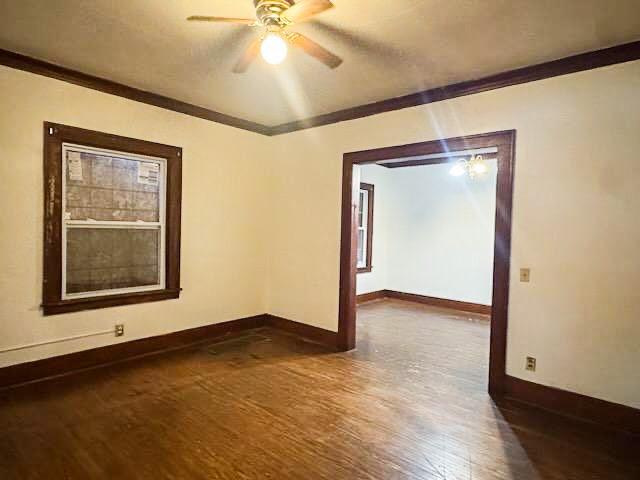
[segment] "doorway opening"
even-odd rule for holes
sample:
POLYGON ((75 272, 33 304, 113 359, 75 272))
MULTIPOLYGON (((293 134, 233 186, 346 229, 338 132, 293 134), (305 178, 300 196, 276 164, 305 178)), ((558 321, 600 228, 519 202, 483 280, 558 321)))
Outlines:
MULTIPOLYGON (((476 172, 490 167, 495 168, 495 214, 493 238, 493 266, 487 265, 486 269, 491 270, 492 288, 479 297, 490 299, 491 311, 489 352, 489 392, 494 395, 504 392, 506 352, 511 222, 515 135, 514 130, 469 136, 349 153, 343 156, 341 268, 340 273, 339 346, 343 351, 356 348, 356 275, 360 272, 370 272, 376 260, 372 260, 371 233, 373 229, 373 215, 375 187, 368 184, 361 188, 359 167, 369 164, 376 164, 391 167, 438 165, 446 164, 453 174, 474 176, 476 172), (475 163, 482 156, 488 160, 475 163)), ((488 307, 486 300, 477 305, 488 307)))

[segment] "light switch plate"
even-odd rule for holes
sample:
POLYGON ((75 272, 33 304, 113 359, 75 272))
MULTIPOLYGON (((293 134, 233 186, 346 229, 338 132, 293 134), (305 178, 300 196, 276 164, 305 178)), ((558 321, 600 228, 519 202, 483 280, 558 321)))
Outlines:
POLYGON ((528 268, 521 268, 520 271, 520 281, 523 282, 529 282, 530 280, 530 269, 528 268))

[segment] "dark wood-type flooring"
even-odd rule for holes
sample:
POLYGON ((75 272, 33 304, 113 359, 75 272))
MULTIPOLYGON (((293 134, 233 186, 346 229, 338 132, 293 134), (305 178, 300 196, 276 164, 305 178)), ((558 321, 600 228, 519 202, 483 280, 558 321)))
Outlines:
POLYGON ((0 479, 305 479, 384 479, 472 480, 477 479, 604 479, 640 479, 640 447, 630 438, 507 401, 496 405, 486 393, 489 326, 485 317, 393 300, 385 300, 358 307, 358 349, 348 353, 332 353, 299 338, 271 329, 256 330, 224 342, 166 353, 16 388, 0 391, 0 479))

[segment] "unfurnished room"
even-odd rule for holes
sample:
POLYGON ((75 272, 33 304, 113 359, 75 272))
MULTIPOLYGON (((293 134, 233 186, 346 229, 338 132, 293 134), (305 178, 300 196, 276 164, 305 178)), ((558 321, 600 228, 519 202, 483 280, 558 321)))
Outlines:
POLYGON ((78 1, 0 0, 0 479, 555 480, 640 480, 640 224, 636 219, 640 201, 640 3, 636 0, 510 0, 296 0, 78 1))

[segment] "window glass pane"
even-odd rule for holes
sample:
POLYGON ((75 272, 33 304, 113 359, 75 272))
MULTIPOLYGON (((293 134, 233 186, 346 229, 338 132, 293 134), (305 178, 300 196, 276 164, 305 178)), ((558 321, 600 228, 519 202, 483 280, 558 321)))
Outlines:
POLYGON ((364 211, 366 199, 365 192, 361 190, 360 189, 359 196, 358 217, 358 226, 363 226, 364 211))
POLYGON ((66 289, 67 293, 77 293, 103 290, 156 285, 160 284, 159 269, 160 229, 78 228, 69 228, 67 232, 67 252, 66 289))
POLYGON ((365 262, 364 256, 365 240, 365 229, 358 229, 357 248, 357 262, 358 266, 363 266, 365 262))
POLYGON ((161 171, 158 163, 71 151, 67 152, 66 173, 66 218, 73 220, 124 221, 138 221, 159 222, 160 201, 159 188, 161 171))

